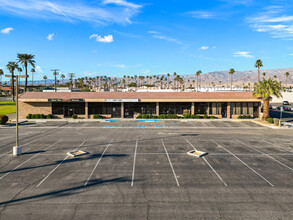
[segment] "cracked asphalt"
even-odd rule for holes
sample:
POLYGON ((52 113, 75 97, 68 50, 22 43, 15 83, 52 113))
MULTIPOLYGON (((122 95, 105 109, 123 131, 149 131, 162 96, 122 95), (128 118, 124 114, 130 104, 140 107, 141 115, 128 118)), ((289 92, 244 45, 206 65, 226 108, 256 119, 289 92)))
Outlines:
POLYGON ((227 122, 224 130, 221 123, 217 122, 211 126, 182 126, 164 127, 148 128, 125 125, 121 122, 114 128, 100 126, 87 122, 88 123, 61 124, 40 123, 20 127, 20 141, 23 148, 23 155, 13 158, 12 153, 16 130, 13 126, 0 128, 0 219, 140 219, 293 219, 293 129, 271 129, 267 127, 240 125, 227 122), (195 149, 210 153, 203 158, 189 157, 186 152, 195 149), (76 158, 67 157, 66 153, 75 149, 81 149, 89 154, 76 158))

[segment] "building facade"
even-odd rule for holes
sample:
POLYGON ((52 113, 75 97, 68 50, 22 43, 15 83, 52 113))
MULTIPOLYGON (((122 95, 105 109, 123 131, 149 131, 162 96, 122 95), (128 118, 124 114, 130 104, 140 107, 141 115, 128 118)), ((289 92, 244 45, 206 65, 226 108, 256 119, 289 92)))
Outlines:
POLYGON ((140 114, 151 114, 155 115, 168 114, 176 114, 180 116, 184 114, 211 115, 220 118, 236 118, 240 115, 250 115, 257 118, 260 114, 261 100, 254 97, 251 92, 160 92, 71 92, 45 93, 39 92, 23 93, 19 99, 20 118, 24 118, 29 114, 52 114, 56 117, 61 118, 71 117, 75 114, 82 118, 93 118, 93 115, 98 114, 106 118, 135 118, 140 114))

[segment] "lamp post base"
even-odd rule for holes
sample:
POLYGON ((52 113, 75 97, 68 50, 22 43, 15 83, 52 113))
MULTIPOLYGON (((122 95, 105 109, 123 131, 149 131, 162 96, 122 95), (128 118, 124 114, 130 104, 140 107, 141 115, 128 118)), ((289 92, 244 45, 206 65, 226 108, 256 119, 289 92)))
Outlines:
POLYGON ((13 149, 13 156, 17 156, 21 155, 22 151, 22 147, 20 146, 14 146, 13 149))

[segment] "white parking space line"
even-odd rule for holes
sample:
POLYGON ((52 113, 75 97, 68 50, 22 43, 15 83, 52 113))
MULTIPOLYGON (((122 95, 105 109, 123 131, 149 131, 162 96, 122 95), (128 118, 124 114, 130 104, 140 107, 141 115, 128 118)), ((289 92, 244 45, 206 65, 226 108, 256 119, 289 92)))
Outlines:
POLYGON ((175 171, 172 164, 168 153, 164 143, 163 139, 161 140, 166 153, 167 157, 169 161, 169 163, 170 165, 174 176, 178 187, 179 185, 180 187, 179 182, 176 175, 175 171))
POLYGON ((112 139, 105 149, 97 162, 92 171, 90 175, 84 185, 85 186, 86 186, 91 178, 91 177, 93 174, 99 163, 104 155, 108 148, 111 144, 113 140, 114 139, 112 139))
MULTIPOLYGON (((0 177, 0 180, 3 179, 3 178, 11 173, 15 170, 31 160, 32 159, 42 153, 41 151, 40 153, 38 153, 31 157, 27 160, 22 163, 14 168, 14 169, 4 175, 0 177)), ((62 140, 62 139, 60 140, 46 148, 43 150, 47 150, 52 147, 56 145, 56 144, 62 140)))
MULTIPOLYGON (((285 150, 287 151, 287 150, 280 146, 273 143, 269 142, 265 140, 261 140, 261 141, 276 147, 280 149, 285 150)), ((292 151, 290 151, 288 152, 292 152, 293 153, 292 151)))
POLYGON ((194 124, 190 121, 188 122, 194 127, 196 127, 195 124, 194 124))
POLYGON ((221 177, 210 164, 205 158, 206 157, 202 157, 203 159, 208 165, 212 170, 218 177, 225 186, 227 187, 227 185, 223 180, 221 177))
MULTIPOLYGON (((204 159, 204 160, 211 169, 217 176, 226 187, 227 187, 227 185, 223 179, 221 177, 216 171, 204 157, 201 158, 204 159)), ((187 142, 192 146, 195 151, 196 151, 196 149, 193 144, 192 145, 190 141, 186 139, 187 142)))
POLYGON ((211 141, 213 142, 219 147, 223 148, 225 150, 233 156, 248 168, 253 172, 263 179, 266 182, 271 186, 273 187, 274 185, 270 182, 264 177, 252 168, 238 157, 230 151, 228 150, 224 147, 217 143, 216 141, 212 140, 211 141))
MULTIPOLYGON (((66 160, 67 160, 68 156, 67 156, 52 170, 39 184, 35 187, 39 187, 52 173, 66 160)), ((75 150, 79 149, 82 145, 83 146, 86 141, 86 140, 82 142, 78 147, 73 150, 75 150)))
POLYGON ((225 124, 227 127, 233 127, 233 126, 227 123, 222 121, 221 123, 225 124))
POLYGON ((134 155, 133 167, 132 178, 131 186, 135 185, 134 184, 134 180, 135 170, 136 157, 137 153, 138 142, 138 139, 137 138, 136 143, 134 155))
POLYGON ((235 140, 239 142, 239 143, 244 145, 255 151, 260 153, 264 155, 278 163, 283 166, 293 171, 293 168, 292 168, 281 162, 269 155, 254 148, 248 145, 237 139, 235 140))

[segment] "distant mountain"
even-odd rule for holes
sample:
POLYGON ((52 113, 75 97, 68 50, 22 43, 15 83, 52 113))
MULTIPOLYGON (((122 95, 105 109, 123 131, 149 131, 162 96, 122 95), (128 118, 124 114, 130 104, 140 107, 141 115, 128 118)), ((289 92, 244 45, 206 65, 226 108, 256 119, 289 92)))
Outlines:
MULTIPOLYGON (((217 84, 221 81, 222 84, 230 83, 231 77, 229 74, 229 71, 214 71, 216 72, 204 73, 206 74, 201 74, 201 79, 202 83, 209 83, 213 82, 217 84)), ((274 77, 274 76, 278 77, 276 79, 285 83, 286 81, 285 73, 289 71, 290 74, 287 80, 288 84, 293 84, 293 68, 290 68, 286 69, 277 69, 265 70, 261 69, 260 74, 261 78, 263 77, 262 73, 265 72, 266 74, 265 78, 274 77)), ((233 82, 237 84, 248 83, 253 83, 257 81, 258 79, 258 71, 256 70, 250 70, 248 71, 236 71, 233 75, 233 82)), ((188 75, 183 78, 188 79, 192 79, 192 80, 196 79, 195 75, 188 75)))

